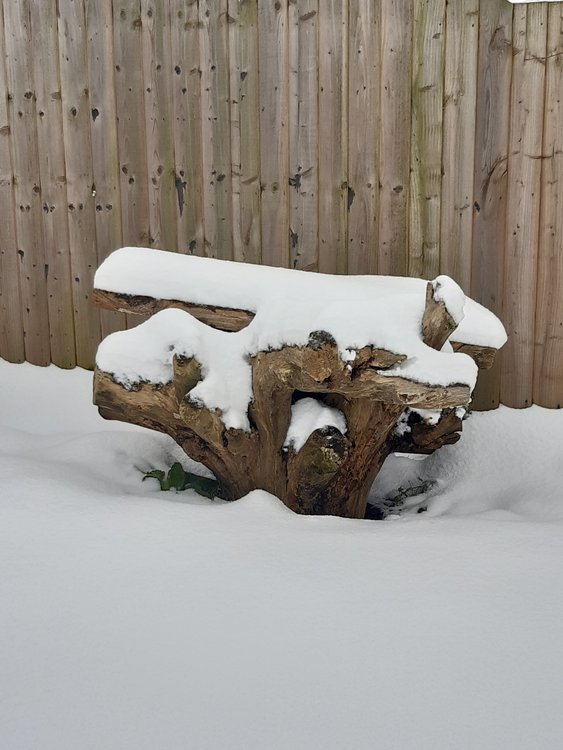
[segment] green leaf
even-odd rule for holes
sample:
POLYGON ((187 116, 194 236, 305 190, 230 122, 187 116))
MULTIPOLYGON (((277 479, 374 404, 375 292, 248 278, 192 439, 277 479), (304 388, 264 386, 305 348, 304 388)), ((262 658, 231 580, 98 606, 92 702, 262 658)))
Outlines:
POLYGON ((192 489, 199 494, 210 499, 220 496, 220 488, 219 484, 216 480, 200 476, 192 473, 186 472, 185 475, 185 488, 188 488, 192 489))
POLYGON ((186 481, 186 475, 184 470, 180 463, 176 462, 171 466, 168 475, 167 480, 169 488, 173 488, 179 491, 185 489, 186 481))
POLYGON ((164 471, 158 470, 153 470, 144 474, 142 481, 144 481, 149 478, 157 479, 160 485, 160 489, 164 490, 163 483, 165 476, 164 471))

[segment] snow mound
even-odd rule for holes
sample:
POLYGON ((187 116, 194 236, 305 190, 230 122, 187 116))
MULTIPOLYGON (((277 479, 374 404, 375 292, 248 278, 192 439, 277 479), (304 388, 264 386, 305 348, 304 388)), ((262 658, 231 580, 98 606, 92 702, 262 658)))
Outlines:
MULTIPOLYGON (((296 515, 271 495, 257 490, 235 504, 201 499, 192 492, 161 493, 153 482, 141 482, 142 471, 164 467, 176 459, 196 471, 170 437, 143 428, 103 420, 91 402, 92 373, 0 363, 0 745, 3 750, 288 750, 373 750, 531 750, 555 750, 562 747, 563 599, 563 412, 536 408, 474 414, 464 424, 464 438, 413 468, 438 481, 428 502, 429 511, 383 522, 296 515)), ((390 490, 408 482, 405 468, 399 460, 384 465, 390 490)))
POLYGON ((295 452, 299 452, 312 432, 323 427, 335 427, 344 435, 347 430, 346 420, 343 413, 338 409, 330 407, 316 399, 307 397, 300 399, 292 405, 290 421, 284 447, 292 446, 295 452))

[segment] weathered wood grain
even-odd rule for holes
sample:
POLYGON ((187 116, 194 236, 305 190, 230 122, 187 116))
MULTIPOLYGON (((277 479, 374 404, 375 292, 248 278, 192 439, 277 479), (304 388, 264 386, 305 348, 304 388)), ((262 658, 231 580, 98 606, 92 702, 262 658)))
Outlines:
POLYGON ((115 90, 117 114, 122 220, 122 238, 125 245, 148 246, 150 232, 147 175, 146 137, 141 29, 142 25, 140 0, 114 0, 113 9, 115 90))
POLYGON ((58 0, 58 22, 59 52, 65 152, 71 268, 73 281, 72 290, 76 331, 76 349, 77 365, 92 369, 101 331, 99 312, 92 304, 90 298, 94 274, 99 261, 97 254, 94 183, 90 129, 91 110, 88 87, 83 84, 88 80, 86 51, 87 45, 86 25, 83 4, 72 0, 58 0))
POLYGON ((433 279, 438 274, 440 267, 440 228, 442 161, 443 82, 444 72, 445 0, 414 0, 414 19, 412 81, 410 197, 409 242, 408 275, 433 279))
POLYGON ((465 291, 469 291, 471 286, 471 268, 473 213, 473 194, 477 81, 477 70, 479 23, 479 0, 458 0, 446 4, 446 42, 445 53, 442 164, 443 172, 441 202, 440 253, 440 271, 455 279, 465 291))
POLYGON ((348 126, 347 100, 348 96, 348 37, 345 31, 348 21, 348 0, 323 0, 319 5, 318 21, 319 47, 319 92, 318 96, 319 138, 319 271, 342 274, 347 272, 347 208, 349 197, 348 182, 348 151, 346 141, 348 126))
POLYGON ((348 224, 347 239, 348 273, 376 273, 378 264, 379 184, 380 80, 380 5, 367 0, 350 4, 349 21, 348 77, 348 131, 347 135, 348 151, 348 224))
MULTIPOLYGON (((99 261, 103 261, 112 251, 122 246, 122 227, 116 104, 115 97, 115 81, 112 0, 85 0, 85 15, 87 39, 88 85, 90 96, 90 133, 92 153, 92 166, 95 189, 95 206, 97 254, 99 261)), ((101 311, 100 316, 102 337, 126 327, 124 315, 101 311)))
POLYGON ((380 213, 378 270, 379 274, 406 275, 408 266, 409 187, 410 179, 411 95, 411 75, 413 43, 413 4, 404 0, 381 0, 381 25, 382 45, 381 78, 380 179, 380 213))
POLYGON ((197 1, 187 3, 183 0, 170 0, 172 65, 174 72, 172 80, 173 130, 174 152, 174 175, 177 237, 176 246, 180 252, 200 255, 204 254, 203 203, 203 180, 200 65, 199 46, 199 19, 197 1))
POLYGON ((289 214, 290 220, 289 239, 289 259, 291 267, 307 270, 318 270, 318 238, 319 234, 318 217, 318 67, 318 0, 299 0, 289 5, 289 138, 289 214))
POLYGON ((257 263, 261 262, 261 248, 260 125, 258 23, 258 0, 248 0, 242 3, 237 0, 229 0, 228 12, 230 17, 229 30, 230 80, 231 100, 231 139, 233 226, 233 259, 245 262, 257 263))
POLYGON ((502 352, 501 402, 509 406, 521 408, 532 405, 537 266, 540 207, 543 123, 547 15, 546 4, 520 5, 514 9, 513 34, 513 70, 512 74, 510 140, 508 166, 508 189, 506 255, 504 273, 503 318, 512 334, 502 352))
POLYGON ((15 191, 10 147, 11 137, 11 128, 8 110, 8 97, 3 10, 0 3, 0 204, 3 210, 3 215, 0 224, 0 357, 12 362, 22 362, 25 358, 20 289, 18 274, 18 261, 15 218, 15 191))
POLYGON ((205 255, 225 259, 233 259, 231 166, 230 139, 230 80, 228 62, 228 10, 227 0, 199 0, 201 90, 202 122, 205 135, 202 142, 205 250, 205 255))
POLYGON ((129 295, 111 292, 99 289, 94 289, 93 296, 94 302, 102 308, 108 310, 114 310, 129 313, 135 315, 151 315, 161 310, 172 308, 177 308, 188 312, 202 322, 216 329, 234 332, 240 330, 248 325, 254 317, 253 313, 249 311, 222 307, 199 305, 177 300, 157 299, 150 297, 138 295, 129 295))
POLYGON ((45 250, 45 271, 48 296, 51 361, 59 367, 71 368, 76 365, 75 337, 67 199, 66 172, 61 97, 52 95, 62 90, 59 68, 57 12, 56 3, 52 0, 31 0, 30 11, 33 41, 36 52, 33 58, 36 101, 39 165, 39 173, 41 184, 43 231, 45 250))
POLYGON ((541 406, 553 408, 563 408, 563 175, 563 50, 563 3, 556 3, 548 7, 548 30, 546 58, 545 113, 542 154, 542 188, 538 258, 533 401, 541 406))
POLYGON ((259 58, 260 80, 259 85, 260 107, 260 132, 261 214, 262 260, 263 264, 285 267, 289 266, 289 212, 288 201, 289 179, 289 160, 288 149, 289 135, 288 78, 288 0, 278 0, 274 2, 259 2, 258 7, 259 35, 259 58))
POLYGON ((19 279, 13 278, 11 283, 20 283, 21 303, 26 360, 38 365, 47 365, 51 360, 50 352, 49 315, 42 222, 42 205, 39 172, 39 158, 36 125, 36 112, 32 62, 34 53, 31 29, 30 9, 28 0, 12 0, 4 5, 5 44, 9 98, 9 123, 11 138, 12 164, 15 187, 16 211, 15 217, 19 274, 19 279))
POLYGON ((162 249, 176 250, 177 240, 175 198, 174 143, 172 127, 172 75, 181 75, 181 68, 172 67, 172 60, 169 0, 141 0, 143 78, 144 90, 146 140, 148 175, 149 221, 149 246, 162 249))
MULTIPOLYGON (((480 18, 474 176, 474 216, 472 246, 472 277, 470 295, 497 315, 502 314, 503 283, 506 239, 507 172, 509 142, 510 92, 512 64, 512 18, 513 6, 505 0, 490 0, 480 5, 480 18)), ((476 390, 473 404, 474 408, 495 408, 500 403, 500 361, 481 377, 476 390)))

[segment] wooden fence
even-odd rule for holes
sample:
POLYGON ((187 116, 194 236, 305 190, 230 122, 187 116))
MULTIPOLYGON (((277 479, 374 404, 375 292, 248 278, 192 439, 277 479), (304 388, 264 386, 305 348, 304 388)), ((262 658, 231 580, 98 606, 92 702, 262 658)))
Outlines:
POLYGON ((95 311, 89 299, 95 267, 114 247, 129 244, 326 272, 434 276, 442 272, 453 276, 467 292, 501 316, 511 336, 497 367, 483 381, 478 400, 480 406, 540 404, 559 408, 563 399, 563 2, 511 6, 506 0, 117 0, 0 0, 0 355, 8 360, 91 367, 99 337, 126 324, 123 317, 95 311))

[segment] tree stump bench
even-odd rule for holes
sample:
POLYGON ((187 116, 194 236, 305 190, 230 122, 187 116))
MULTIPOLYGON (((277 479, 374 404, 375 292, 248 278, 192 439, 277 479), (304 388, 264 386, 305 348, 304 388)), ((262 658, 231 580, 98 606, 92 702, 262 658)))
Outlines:
POLYGON ((152 316, 139 326, 109 335, 98 348, 94 381, 94 401, 103 417, 139 424, 169 434, 189 456, 209 468, 220 482, 223 497, 236 500, 255 488, 270 491, 296 512, 364 518, 370 486, 390 451, 429 453, 459 439, 462 412, 469 404, 478 369, 491 367, 496 351, 507 339, 501 322, 491 313, 467 297, 450 278, 442 276, 431 282, 418 279, 369 276, 336 276, 237 263, 140 248, 123 248, 112 253, 96 272, 94 298, 102 308, 152 316))

